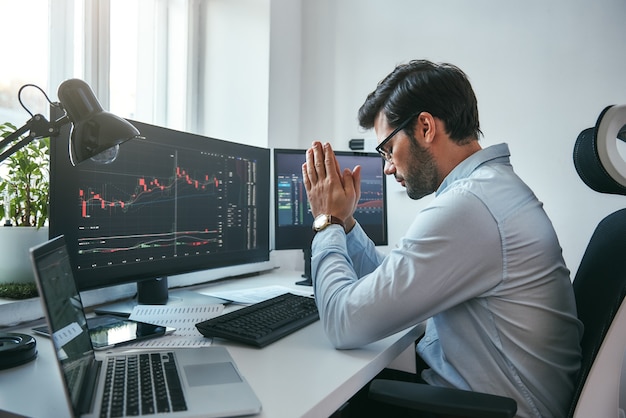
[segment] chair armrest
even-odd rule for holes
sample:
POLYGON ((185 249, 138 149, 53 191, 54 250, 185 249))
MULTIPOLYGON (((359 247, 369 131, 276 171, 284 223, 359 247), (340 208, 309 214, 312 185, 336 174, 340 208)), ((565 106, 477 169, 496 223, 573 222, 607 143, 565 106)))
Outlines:
POLYGON ((513 418, 517 410, 517 404, 513 399, 500 396, 449 388, 440 387, 423 384, 390 380, 376 379, 370 384, 369 397, 373 400, 420 411, 459 416, 481 418, 513 418))

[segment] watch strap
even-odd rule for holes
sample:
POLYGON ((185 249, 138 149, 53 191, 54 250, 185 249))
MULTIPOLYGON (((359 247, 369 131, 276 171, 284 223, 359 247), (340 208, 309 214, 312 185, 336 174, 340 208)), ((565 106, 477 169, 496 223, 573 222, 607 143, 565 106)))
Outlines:
POLYGON ((345 225, 343 221, 341 219, 336 217, 332 215, 330 215, 329 219, 329 223, 339 225, 345 230, 345 225))
POLYGON ((327 227, 332 224, 335 224, 340 225, 345 231, 345 225, 343 221, 339 218, 332 215, 328 215, 324 214, 323 215, 319 215, 318 218, 321 217, 325 217, 326 223, 318 228, 315 227, 315 223, 314 221, 314 226, 313 228, 315 232, 319 232, 327 227))

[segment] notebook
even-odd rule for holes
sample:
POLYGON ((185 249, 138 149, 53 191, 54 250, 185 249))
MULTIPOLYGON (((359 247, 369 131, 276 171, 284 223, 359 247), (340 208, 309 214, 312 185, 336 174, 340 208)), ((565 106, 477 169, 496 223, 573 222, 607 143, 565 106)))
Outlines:
POLYGON ((165 417, 213 417, 251 415, 261 412, 261 404, 250 386, 242 376, 226 348, 217 346, 198 348, 183 348, 160 351, 149 349, 101 352, 94 351, 89 334, 82 302, 75 283, 64 237, 60 236, 31 249, 31 256, 37 284, 48 326, 52 333, 57 362, 63 377, 66 399, 74 416, 119 416, 118 413, 165 417), (103 405, 112 406, 115 412, 101 413, 103 405), (162 383, 151 383, 148 377, 162 377, 162 383), (121 383, 124 389, 120 391, 107 381, 121 383), (134 365, 143 371, 133 373, 130 369, 134 365), (129 400, 122 400, 125 395, 129 395, 129 400), (138 383, 140 388, 131 388, 138 383))

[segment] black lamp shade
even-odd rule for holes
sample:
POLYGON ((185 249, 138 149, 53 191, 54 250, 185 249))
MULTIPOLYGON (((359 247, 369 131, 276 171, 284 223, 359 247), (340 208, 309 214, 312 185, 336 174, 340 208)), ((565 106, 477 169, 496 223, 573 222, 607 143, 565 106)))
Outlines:
POLYGON ((60 103, 64 108, 72 125, 69 150, 71 162, 75 165, 87 159, 92 158, 106 151, 105 161, 114 159, 117 154, 117 147, 127 140, 139 137, 139 132, 134 126, 124 119, 104 111, 91 89, 84 81, 77 79, 65 80, 59 87, 58 94, 60 103))

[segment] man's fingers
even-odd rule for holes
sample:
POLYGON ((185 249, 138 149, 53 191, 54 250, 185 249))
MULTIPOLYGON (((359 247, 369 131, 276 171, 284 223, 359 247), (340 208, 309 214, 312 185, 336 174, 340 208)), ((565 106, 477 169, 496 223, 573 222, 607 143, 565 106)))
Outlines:
POLYGON ((343 180, 337 160, 335 155, 330 144, 326 142, 323 146, 324 158, 325 171, 327 176, 332 180, 337 178, 343 185, 343 180))
POLYGON ((306 162, 303 166, 303 178, 306 171, 306 177, 311 185, 315 180, 316 182, 318 177, 316 172, 315 165, 313 149, 309 148, 306 152, 306 162))
POLYGON ((313 169, 315 170, 317 178, 322 179, 326 177, 325 159, 323 147, 322 148, 321 142, 314 142, 312 147, 313 163, 313 169))
POLYGON ((302 164, 302 171, 303 183, 305 187, 305 188, 308 192, 310 190, 311 182, 309 178, 308 170, 307 168, 307 164, 306 162, 302 164))
POLYGON ((361 190, 361 167, 362 166, 358 165, 353 169, 352 174, 352 178, 355 192, 356 196, 356 200, 355 205, 360 200, 361 190))

